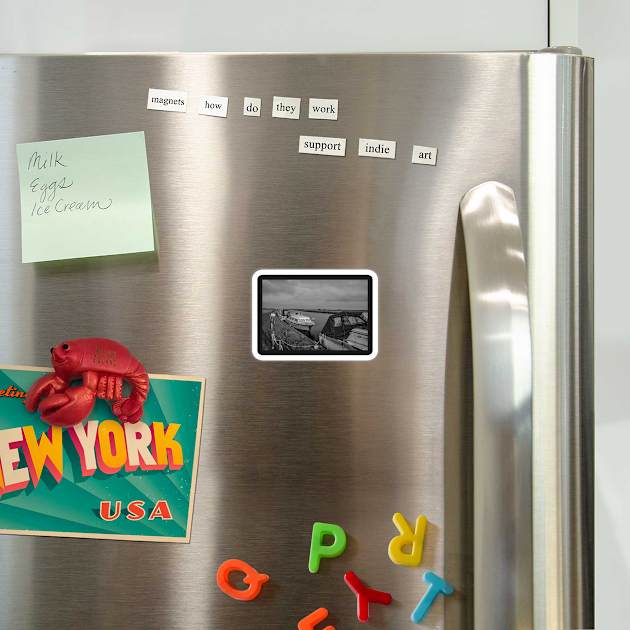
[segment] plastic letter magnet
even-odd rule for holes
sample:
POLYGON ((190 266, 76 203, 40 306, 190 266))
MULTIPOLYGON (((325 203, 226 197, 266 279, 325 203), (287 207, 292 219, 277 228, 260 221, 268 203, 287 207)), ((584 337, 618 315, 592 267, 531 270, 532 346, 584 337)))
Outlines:
POLYGON ((443 579, 430 572, 425 572, 423 576, 423 580, 429 587, 414 611, 411 616, 411 620, 415 623, 420 623, 438 594, 442 593, 446 596, 450 596, 454 591, 454 587, 443 579))
POLYGON ((217 583, 221 590, 234 599, 245 601, 250 601, 257 597, 261 590, 263 583, 269 581, 269 576, 263 574, 259 574, 256 570, 246 563, 240 560, 235 559, 231 559, 224 562, 219 568, 217 574, 217 583), (251 586, 246 590, 238 590, 231 586, 229 582, 228 576, 231 571, 240 571, 246 574, 243 582, 251 586))
POLYGON ((393 521, 400 532, 400 535, 395 537, 389 544, 388 553, 390 558, 394 564, 417 567, 421 563, 424 538, 427 520, 425 516, 419 516, 416 523, 415 534, 411 529, 402 514, 396 513, 393 517, 393 521), (412 545, 412 550, 410 554, 404 553, 401 548, 406 545, 412 545))
POLYGON ((346 546, 346 536, 344 530, 340 527, 334 524, 314 523, 313 527, 310 553, 309 560, 309 571, 314 574, 319 570, 319 566, 321 558, 325 557, 329 558, 336 557, 342 554, 346 546), (324 546, 322 543, 324 535, 333 535, 334 541, 332 545, 324 546))
POLYGON ((360 622, 364 623, 369 620, 369 603, 371 602, 385 605, 389 605, 392 600, 391 595, 385 592, 375 590, 366 587, 356 575, 352 572, 348 572, 343 576, 346 583, 357 597, 357 615, 360 622))
MULTIPOLYGON (((314 626, 328 617, 328 610, 322 607, 312 613, 303 619, 298 623, 298 630, 314 630, 314 626)), ((328 626, 322 630, 335 630, 334 626, 328 626)))

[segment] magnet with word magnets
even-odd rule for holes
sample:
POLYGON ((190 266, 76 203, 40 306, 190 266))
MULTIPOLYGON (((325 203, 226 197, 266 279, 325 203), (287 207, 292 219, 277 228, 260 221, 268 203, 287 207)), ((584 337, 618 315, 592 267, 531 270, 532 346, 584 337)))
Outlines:
POLYGON ((395 564, 416 567, 421 563, 424 537, 426 528, 427 519, 423 516, 419 516, 416 523, 415 534, 411 529, 402 514, 396 513, 393 517, 393 522, 401 533, 392 540, 389 545, 388 552, 390 558, 395 564), (404 553, 402 548, 406 545, 412 545, 412 550, 410 554, 404 553))
POLYGON ((51 349, 51 361, 54 371, 39 378, 29 389, 26 399, 26 409, 32 413, 37 407, 43 421, 53 426, 70 427, 83 422, 93 409, 96 397, 114 401, 111 409, 121 422, 137 423, 143 416, 143 406, 149 391, 149 378, 141 362, 131 354, 125 346, 112 340, 101 338, 83 338, 64 342, 51 349), (123 379, 131 385, 131 395, 124 398, 122 393, 123 379), (70 387, 70 381, 82 377, 82 385, 70 387))
POLYGON ((411 620, 415 623, 420 623, 438 594, 442 593, 446 596, 452 595, 454 591, 454 587, 449 583, 430 572, 426 572, 423 576, 423 581, 430 586, 425 594, 411 615, 411 620))
POLYGON ((320 560, 325 557, 328 558, 336 557, 342 554, 346 546, 346 536, 344 530, 340 527, 334 524, 314 523, 312 532, 312 536, 309 560, 309 571, 314 574, 319 570, 320 560), (325 535, 330 535, 334 537, 334 541, 332 545, 323 545, 323 539, 325 535))
POLYGON ((243 601, 250 601, 257 597, 261 590, 263 584, 269 580, 269 576, 264 574, 260 574, 252 567, 243 561, 235 559, 231 559, 224 562, 219 568, 217 574, 217 583, 223 592, 235 599, 243 601), (250 587, 245 590, 240 590, 233 587, 229 582, 228 576, 231 571, 239 571, 246 574, 242 581, 250 587))
MULTIPOLYGON (((328 610, 322 607, 309 615, 303 619, 298 623, 298 630, 314 630, 314 626, 328 617, 328 610)), ((335 630, 334 626, 328 626, 322 630, 335 630)))
POLYGON ((369 619, 369 603, 371 602, 389 606, 392 600, 391 595, 385 592, 375 590, 366 587, 356 575, 352 572, 347 572, 344 576, 344 580, 357 597, 357 614, 359 621, 366 623, 369 619))

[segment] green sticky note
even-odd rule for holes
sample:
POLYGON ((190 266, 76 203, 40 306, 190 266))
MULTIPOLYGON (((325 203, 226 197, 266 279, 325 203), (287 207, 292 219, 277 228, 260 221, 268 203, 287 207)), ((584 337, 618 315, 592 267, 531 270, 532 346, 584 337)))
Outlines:
POLYGON ((154 251, 152 210, 144 131, 129 133, 18 144, 17 153, 21 200, 22 236, 22 263, 154 251))

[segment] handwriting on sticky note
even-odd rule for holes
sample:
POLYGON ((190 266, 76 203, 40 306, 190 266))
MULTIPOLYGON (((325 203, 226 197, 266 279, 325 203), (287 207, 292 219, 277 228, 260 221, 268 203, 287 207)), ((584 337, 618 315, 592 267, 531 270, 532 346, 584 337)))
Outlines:
POLYGON ((70 193, 70 199, 62 197, 63 191, 72 187, 75 182, 63 176, 63 169, 67 169, 68 165, 63 163, 65 159, 59 151, 49 154, 41 154, 35 150, 31 155, 28 162, 27 171, 31 172, 33 178, 28 185, 35 197, 30 216, 40 216, 48 214, 52 211, 59 213, 69 211, 98 209, 105 210, 111 207, 113 202, 112 198, 101 200, 88 199, 84 200, 73 200, 70 193))
POLYGON ((30 143, 17 145, 18 167, 20 182, 22 226, 22 261, 29 262, 150 251, 154 249, 152 211, 144 132, 131 133, 30 143))

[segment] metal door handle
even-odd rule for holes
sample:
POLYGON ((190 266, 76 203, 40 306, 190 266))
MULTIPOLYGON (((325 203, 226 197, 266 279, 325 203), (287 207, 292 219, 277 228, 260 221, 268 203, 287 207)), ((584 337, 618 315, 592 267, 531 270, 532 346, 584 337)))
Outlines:
POLYGON ((474 627, 485 630, 507 630, 533 627, 532 536, 532 353, 526 271, 522 236, 514 192, 507 186, 497 182, 486 182, 468 191, 460 203, 468 269, 473 349, 474 437, 474 627))

